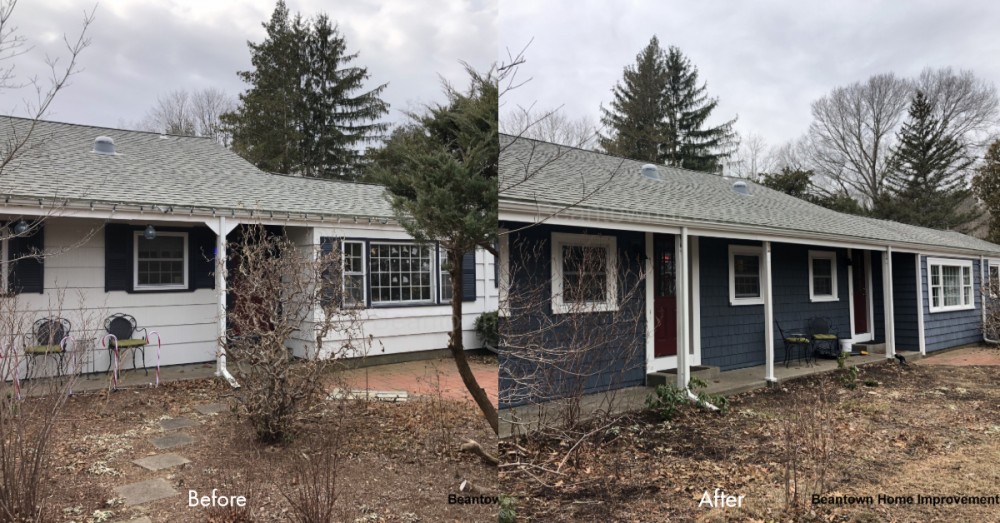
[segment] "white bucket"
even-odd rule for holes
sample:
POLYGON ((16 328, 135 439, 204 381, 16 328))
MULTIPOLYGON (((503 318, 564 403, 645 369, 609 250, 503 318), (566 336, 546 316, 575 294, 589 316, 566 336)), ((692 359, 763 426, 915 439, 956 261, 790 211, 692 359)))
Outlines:
POLYGON ((841 350, 844 353, 850 353, 852 352, 852 348, 853 342, 850 340, 840 340, 841 350))

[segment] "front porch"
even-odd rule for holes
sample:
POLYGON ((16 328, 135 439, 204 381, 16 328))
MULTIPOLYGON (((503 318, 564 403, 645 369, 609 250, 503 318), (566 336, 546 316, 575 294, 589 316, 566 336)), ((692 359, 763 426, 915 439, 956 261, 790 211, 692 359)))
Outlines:
MULTIPOLYGON (((821 358, 810 364, 794 361, 787 366, 777 364, 774 369, 775 380, 770 382, 764 379, 765 365, 742 368, 719 372, 715 378, 703 379, 708 387, 699 390, 711 394, 729 396, 778 385, 784 381, 832 372, 837 369, 837 360, 821 358)), ((646 399, 653 391, 654 383, 647 386, 631 387, 586 395, 579 400, 580 419, 589 419, 601 414, 620 414, 644 409, 646 399)), ((544 404, 507 408, 500 411, 500 438, 506 438, 515 434, 539 430, 540 421, 547 419, 558 419, 558 415, 552 411, 560 408, 561 402, 557 400, 544 404)), ((884 353, 872 352, 867 355, 852 355, 847 360, 846 365, 862 366, 887 361, 884 353)), ((919 360, 922 356, 919 351, 896 351, 910 363, 919 360)))

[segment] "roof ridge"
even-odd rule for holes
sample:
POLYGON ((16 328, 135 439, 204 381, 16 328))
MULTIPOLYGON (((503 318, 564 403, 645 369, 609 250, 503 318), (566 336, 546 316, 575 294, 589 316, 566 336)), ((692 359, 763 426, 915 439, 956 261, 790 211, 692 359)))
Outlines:
POLYGON ((165 133, 161 132, 119 128, 76 123, 23 117, 11 115, 0 115, 0 119, 17 120, 28 122, 34 121, 40 123, 76 127, 96 129, 113 131, 130 133, 145 134, 157 136, 166 136, 180 138, 187 138, 196 139, 211 140, 214 138, 207 136, 196 136, 165 133))

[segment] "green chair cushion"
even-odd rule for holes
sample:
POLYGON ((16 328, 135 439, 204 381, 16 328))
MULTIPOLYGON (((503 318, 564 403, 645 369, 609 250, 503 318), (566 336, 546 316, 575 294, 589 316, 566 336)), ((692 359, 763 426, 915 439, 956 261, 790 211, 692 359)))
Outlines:
POLYGON ((38 345, 38 346, 25 347, 25 353, 30 354, 36 355, 41 354, 60 353, 64 352, 63 351, 62 347, 58 345, 38 345))
POLYGON ((139 347, 147 345, 146 339, 125 339, 123 340, 117 340, 117 346, 120 348, 132 348, 139 347))
POLYGON ((810 340, 806 338, 794 337, 789 337, 791 338, 786 338, 784 339, 785 343, 796 344, 806 344, 810 343, 810 340))
POLYGON ((815 334, 813 337, 818 340, 836 340, 838 336, 831 334, 815 334))

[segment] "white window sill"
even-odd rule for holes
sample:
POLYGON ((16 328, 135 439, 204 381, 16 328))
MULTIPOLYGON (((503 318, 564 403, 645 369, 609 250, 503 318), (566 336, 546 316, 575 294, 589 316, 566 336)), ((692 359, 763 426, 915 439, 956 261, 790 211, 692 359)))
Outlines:
POLYGON ((554 314, 593 313, 594 312, 614 312, 618 310, 618 303, 592 302, 565 304, 555 303, 552 304, 552 309, 554 314))
POLYGON ((185 285, 157 286, 135 286, 133 289, 134 292, 161 291, 185 291, 189 290, 189 286, 185 284, 185 285))
POLYGON ((940 307, 931 307, 929 311, 931 314, 937 313, 950 312, 970 310, 975 310, 975 305, 964 305, 960 306, 940 307))
POLYGON ((765 303, 762 297, 758 298, 737 298, 730 301, 731 306, 761 305, 765 303))
POLYGON ((839 301, 839 296, 816 296, 814 297, 810 297, 810 301, 814 303, 821 302, 835 302, 839 301))

